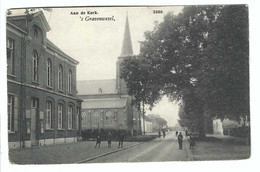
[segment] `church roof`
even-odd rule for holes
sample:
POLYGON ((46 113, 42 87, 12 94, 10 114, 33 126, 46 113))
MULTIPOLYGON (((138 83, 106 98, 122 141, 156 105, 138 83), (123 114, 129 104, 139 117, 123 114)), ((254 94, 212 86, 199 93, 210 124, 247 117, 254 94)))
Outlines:
POLYGON ((131 38, 129 24, 128 20, 128 16, 127 15, 126 20, 124 35, 122 49, 120 57, 121 55, 121 57, 128 56, 133 56, 133 52, 131 38))
POLYGON ((89 100, 87 99, 82 102, 82 109, 92 109, 109 108, 123 108, 125 107, 127 102, 127 98, 122 98, 118 99, 102 99, 92 100, 94 99, 89 100))
POLYGON ((85 95, 102 94, 116 94, 116 79, 106 79, 104 80, 91 80, 77 81, 77 87, 78 95, 85 95))

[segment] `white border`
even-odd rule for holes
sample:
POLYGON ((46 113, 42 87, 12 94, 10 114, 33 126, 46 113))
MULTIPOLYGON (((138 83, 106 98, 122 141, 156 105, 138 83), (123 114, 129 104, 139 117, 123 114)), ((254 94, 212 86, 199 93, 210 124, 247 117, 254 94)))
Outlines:
POLYGON ((259 147, 260 143, 258 134, 259 129, 260 115, 258 108, 259 104, 259 93, 260 85, 259 83, 260 77, 258 76, 259 72, 259 61, 260 57, 259 52, 260 38, 259 34, 260 30, 259 25, 259 12, 260 10, 259 1, 247 0, 202 0, 198 1, 184 0, 177 0, 173 1, 167 0, 151 0, 147 1, 143 0, 125 1, 124 0, 116 1, 95 0, 90 1, 74 0, 75 1, 65 0, 61 1, 47 0, 38 1, 32 0, 23 1, 15 0, 1 0, 0 9, 1 13, 0 24, 1 32, 0 31, 1 43, 0 74, 1 81, 0 85, 1 97, 0 101, 1 107, 0 115, 1 125, 1 162, 0 166, 2 171, 17 171, 21 172, 25 171, 27 172, 34 171, 56 171, 60 170, 67 171, 75 170, 90 171, 94 170, 97 171, 131 171, 135 170, 146 171, 160 171, 165 170, 170 171, 174 171, 178 170, 183 171, 203 171, 208 170, 213 171, 226 171, 230 170, 238 172, 239 171, 257 171, 259 168, 259 154, 260 156, 259 147), (67 165, 52 165, 30 166, 10 165, 8 160, 7 135, 7 124, 4 122, 7 121, 5 114, 7 110, 6 101, 6 84, 5 57, 6 57, 5 50, 5 38, 6 26, 5 11, 9 8, 38 7, 45 7, 50 6, 54 7, 63 6, 90 6, 137 5, 193 5, 196 4, 249 4, 250 36, 250 73, 251 123, 252 147, 252 152, 250 160, 234 161, 221 161, 187 162, 140 163, 132 163, 100 164, 67 165))

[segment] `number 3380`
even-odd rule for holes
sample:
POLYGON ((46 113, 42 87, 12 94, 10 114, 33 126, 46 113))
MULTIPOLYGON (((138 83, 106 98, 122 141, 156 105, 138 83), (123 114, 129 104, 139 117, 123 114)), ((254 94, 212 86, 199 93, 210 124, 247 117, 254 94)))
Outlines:
POLYGON ((163 10, 153 10, 153 14, 162 14, 163 12, 163 10))

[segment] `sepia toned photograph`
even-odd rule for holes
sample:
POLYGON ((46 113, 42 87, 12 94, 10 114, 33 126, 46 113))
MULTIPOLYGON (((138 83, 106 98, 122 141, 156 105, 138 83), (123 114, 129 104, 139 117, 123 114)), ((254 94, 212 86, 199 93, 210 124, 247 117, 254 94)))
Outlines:
POLYGON ((9 8, 6 12, 6 34, 7 112, 8 152, 9 162, 14 165, 37 164, 69 164, 155 162, 234 160, 243 160, 251 158, 251 150, 249 84, 249 5, 241 4, 239 5, 206 5, 160 6, 70 7, 43 7, 9 8))

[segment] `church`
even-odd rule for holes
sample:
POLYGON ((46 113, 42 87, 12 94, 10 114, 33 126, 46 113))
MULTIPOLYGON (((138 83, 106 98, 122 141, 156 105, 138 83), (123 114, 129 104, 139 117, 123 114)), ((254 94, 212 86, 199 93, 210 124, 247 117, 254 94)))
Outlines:
POLYGON ((88 138, 94 137, 98 133, 105 136, 109 131, 112 135, 116 135, 119 130, 124 131, 126 135, 134 135, 141 134, 141 115, 139 110, 131 104, 132 97, 127 94, 127 90, 126 85, 124 80, 120 79, 120 65, 126 57, 127 58, 133 56, 133 52, 130 31, 128 17, 126 17, 125 29, 123 39, 121 54, 118 58, 116 66, 116 79, 97 80, 93 80, 77 81, 77 85, 78 97, 83 100, 82 105, 81 117, 82 119, 81 123, 82 135, 83 139, 88 138))

